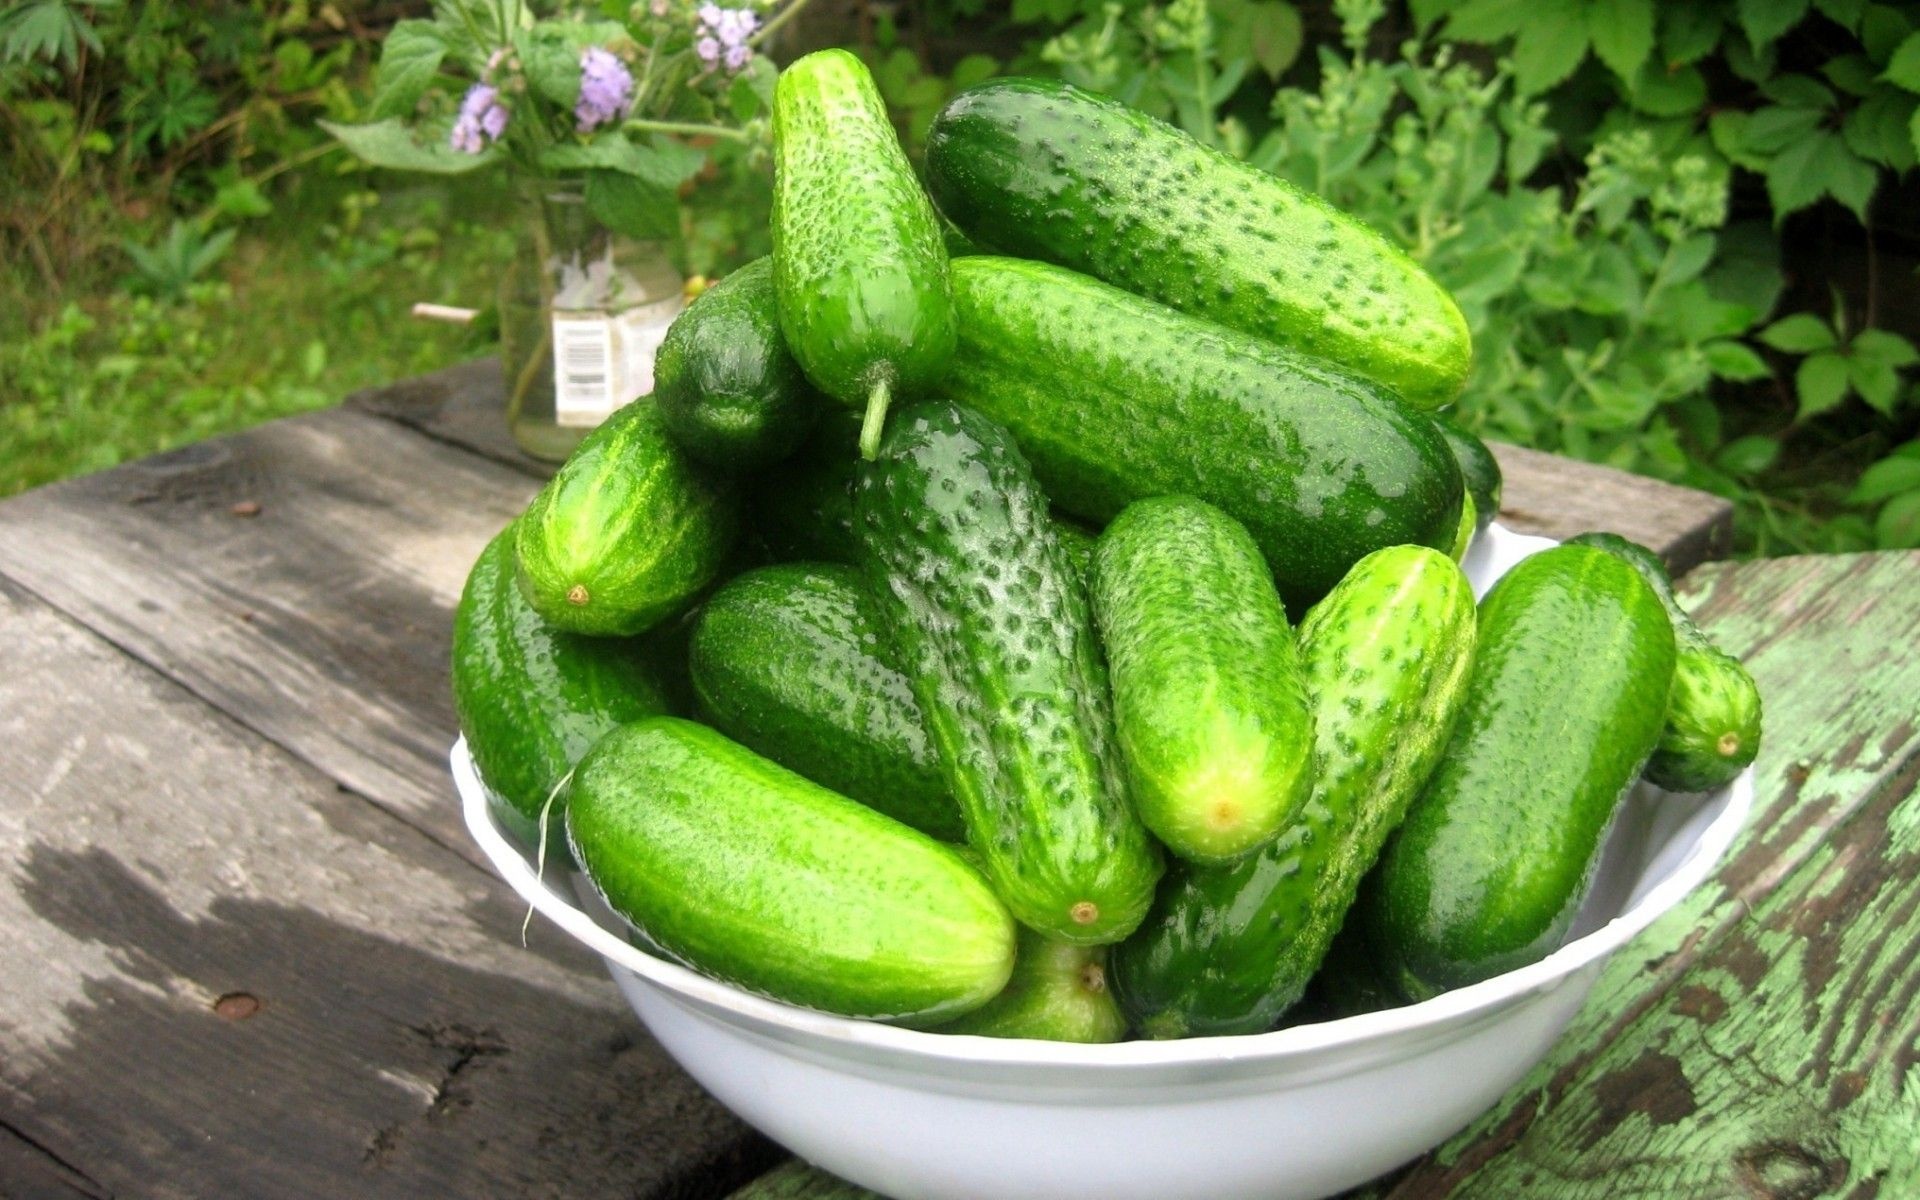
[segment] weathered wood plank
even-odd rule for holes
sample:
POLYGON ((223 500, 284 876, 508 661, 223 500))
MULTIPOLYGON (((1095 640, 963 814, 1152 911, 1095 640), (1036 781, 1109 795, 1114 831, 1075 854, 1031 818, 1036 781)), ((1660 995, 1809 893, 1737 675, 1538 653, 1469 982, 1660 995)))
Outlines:
POLYGON ((486 540, 516 514, 538 485, 532 478, 366 414, 326 411, 26 493, 0 504, 0 572, 351 788, 473 856, 451 799, 444 758, 456 728, 447 683, 451 613, 469 566, 486 540))
POLYGON ((698 1090, 647 1037, 589 956, 536 922, 530 952, 516 944, 522 910, 496 880, 232 722, 35 600, 0 587, 0 635, 9 668, 0 674, 0 960, 8 964, 0 1014, 0 1196, 679 1197, 717 1194, 769 1164, 773 1151, 698 1090))
MULTIPOLYGON (((1732 506, 1718 497, 1612 469, 1504 444, 1492 446, 1505 474, 1501 520, 1519 531, 1563 538, 1592 529, 1616 532, 1661 551, 1677 573, 1725 553, 1731 541, 1732 506)), ((553 469, 522 454, 507 435, 504 420, 504 384, 496 359, 481 360, 385 388, 362 391, 347 400, 350 406, 400 421, 425 433, 542 476, 553 469)))
POLYGON ((1391 1200, 1443 1197, 1896 1196, 1920 1195, 1920 865, 1920 665, 1910 650, 1920 621, 1920 553, 1716 564, 1689 580, 1688 597, 1711 632, 1747 661, 1767 700, 1766 739, 1758 765, 1756 814, 1718 877, 1611 963, 1581 1015, 1553 1055, 1485 1118, 1394 1185, 1391 1200))

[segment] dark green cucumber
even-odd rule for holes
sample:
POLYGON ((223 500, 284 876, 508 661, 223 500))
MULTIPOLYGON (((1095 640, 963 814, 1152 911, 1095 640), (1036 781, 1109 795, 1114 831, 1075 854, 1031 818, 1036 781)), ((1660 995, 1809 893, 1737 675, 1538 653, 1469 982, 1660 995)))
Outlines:
POLYGON ((723 586, 703 604, 689 653, 693 678, 703 714, 718 729, 790 769, 942 840, 960 841, 966 832, 923 727, 921 712, 907 679, 886 660, 880 643, 875 605, 854 567, 825 564, 783 564, 748 572, 723 586))
POLYGON ((1665 564, 1648 548, 1612 533, 1584 533, 1569 540, 1614 554, 1635 567, 1660 598, 1674 627, 1677 649, 1674 678, 1660 741, 1644 770, 1648 781, 1670 791, 1701 792, 1723 787, 1755 760, 1761 739, 1762 703, 1756 684, 1740 662, 1714 645, 1676 600, 1665 564))
POLYGON ((1247 526, 1266 557, 1290 611, 1296 615, 1333 587, 1352 564, 1373 550, 1406 542, 1446 550, 1453 544, 1465 489, 1456 462, 1434 423, 1400 404, 1387 390, 1320 362, 1145 300, 1059 267, 1001 258, 955 259, 952 276, 962 336, 944 387, 950 397, 1008 426, 1055 503, 1068 512, 1104 524, 1135 498, 1185 493, 1206 500, 1247 526))
POLYGON ((1484 530, 1497 516, 1503 488, 1503 476, 1497 460, 1487 445, 1476 436, 1442 415, 1433 418, 1455 456, 1476 510, 1476 530, 1484 530))
POLYGON ((1276 836, 1306 798, 1312 785, 1312 720, 1294 637, 1260 551, 1242 525, 1207 503, 1182 495, 1137 500, 1109 525, 1098 541, 1089 578, 1094 615, 1109 666, 1116 729, 1136 810, 1144 823, 1177 857, 1216 864, 1239 857, 1276 836))
POLYGON ((771 228, 780 321, 788 345, 814 384, 843 402, 865 410, 860 447, 872 457, 892 395, 922 393, 936 382, 954 348, 955 322, 949 292, 947 255, 938 219, 903 152, 871 74, 857 58, 842 49, 812 52, 781 70, 776 86, 772 122, 775 179, 771 228))
POLYGON ((1111 1043, 1123 1039, 1127 1024, 1106 984, 1105 962, 1108 947, 1074 945, 1023 928, 1019 933, 1014 971, 1005 989, 983 1007, 939 1028, 942 1033, 1086 1043, 1111 1043))
POLYGON ((1562 546, 1528 557, 1500 579, 1481 604, 1477 657, 1459 722, 1433 776, 1381 858, 1358 907, 1387 981, 1409 999, 1418 999, 1535 962, 1559 946, 1590 886, 1605 831, 1659 737, 1675 654, 1672 626, 1655 593, 1626 562, 1588 546, 1562 546))
POLYGON ((854 498, 866 573, 899 664, 912 684, 948 783, 990 880, 1019 921, 1076 945, 1117 941, 1143 917, 1162 867, 1157 850, 1132 810, 1113 734, 1107 681, 1095 640, 1086 593, 1047 517, 1046 499, 1008 433, 992 421, 950 404, 923 402, 898 414, 876 461, 863 465, 854 498))
POLYGON ((1449 555, 1456 562, 1461 562, 1470 548, 1478 527, 1476 502, 1470 491, 1464 496, 1460 519, 1449 555))
POLYGON ((548 623, 570 632, 603 635, 638 634, 682 609, 719 572, 734 544, 738 526, 737 504, 732 490, 708 478, 669 438, 655 403, 643 398, 619 410, 581 442, 516 523, 515 551, 521 589, 536 612, 548 623))
POLYGON ((785 458, 799 446, 813 426, 823 402, 789 352, 780 331, 771 260, 763 257, 743 266, 707 289, 672 323, 655 359, 655 395, 669 433, 685 451, 708 465, 731 471, 748 471, 785 458))
POLYGON ((628 721, 669 711, 668 694, 646 646, 630 639, 587 638, 554 630, 539 619, 515 586, 511 527, 507 527, 488 544, 472 567, 455 614, 451 659, 452 686, 458 723, 482 781, 500 802, 494 809, 502 822, 532 845, 537 838, 539 815, 562 777, 601 736, 628 721))
POLYGON ((567 830, 572 852, 608 903, 664 951, 714 977, 776 999, 840 1014, 915 1024, 934 1024, 979 1007, 1001 991, 1010 974, 1016 944, 1013 923, 980 874, 952 849, 867 807, 806 780, 704 726, 666 716, 628 724, 604 738, 580 763, 567 790, 567 830))
POLYGON ((1200 317, 1346 366, 1397 391, 1409 404, 1430 411, 1454 401, 1472 363, 1469 330, 1449 294, 1398 247, 1347 214, 1278 178, 1209 147, 1120 102, 1050 80, 1006 77, 956 95, 933 121, 925 151, 929 186, 942 211, 970 236, 999 253, 1057 263, 1200 317))
POLYGON ((1475 645, 1475 607, 1468 582, 1453 561, 1426 547, 1393 547, 1369 555, 1310 613, 1300 627, 1300 649, 1312 704, 1317 775, 1304 812, 1274 843, 1228 867, 1176 866, 1141 929, 1113 953, 1113 976, 1123 1007, 1149 1037, 1255 1033, 1269 1028, 1301 995, 1321 964, 1368 870, 1437 762, 1463 702, 1475 645))

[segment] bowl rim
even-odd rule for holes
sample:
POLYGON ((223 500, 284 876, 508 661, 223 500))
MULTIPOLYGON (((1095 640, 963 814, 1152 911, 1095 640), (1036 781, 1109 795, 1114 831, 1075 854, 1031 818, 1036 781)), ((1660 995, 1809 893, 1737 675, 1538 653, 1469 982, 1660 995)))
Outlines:
MULTIPOLYGON (((1574 973, 1616 951, 1700 886, 1722 859, 1749 815, 1754 796, 1754 770, 1751 766, 1710 797, 1724 796, 1723 805, 1678 864, 1633 903, 1600 927, 1531 964, 1422 1001, 1390 1009, 1259 1033, 1158 1041, 1143 1039, 1096 1045, 921 1031, 804 1008, 747 992, 649 952, 614 933, 540 877, 514 841, 499 828, 463 735, 450 748, 450 765, 469 832, 501 877, 535 910, 610 962, 676 995, 745 1019, 833 1043, 853 1043, 935 1061, 1069 1067, 1140 1067, 1291 1058, 1337 1050, 1434 1029, 1487 1014, 1528 995, 1551 990, 1574 973)), ((1526 538, 1550 545, 1552 539, 1526 538)))

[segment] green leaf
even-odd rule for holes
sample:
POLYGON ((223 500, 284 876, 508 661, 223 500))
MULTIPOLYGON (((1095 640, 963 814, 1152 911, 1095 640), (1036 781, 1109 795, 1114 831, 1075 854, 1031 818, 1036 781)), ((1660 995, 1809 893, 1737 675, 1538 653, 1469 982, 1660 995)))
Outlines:
POLYGON ((614 22, 541 21, 517 39, 523 69, 533 90, 558 107, 571 111, 578 102, 581 83, 581 57, 588 47, 606 47, 629 39, 624 26, 614 22))
POLYGON ((1670 286, 1688 282, 1698 277, 1712 259, 1717 246, 1717 240, 1712 233, 1698 232, 1673 245, 1664 275, 1665 283, 1670 286))
POLYGON ((214 198, 214 208, 223 215, 241 219, 263 217, 271 214, 273 206, 270 200, 263 194, 255 181, 242 178, 220 185, 214 198))
POLYGON ((1825 321, 1809 313, 1796 313, 1774 323, 1759 334, 1759 340, 1767 346, 1786 353, 1805 354, 1833 348, 1837 343, 1834 333, 1825 321))
POLYGON ((1828 59, 1821 67, 1821 72, 1833 86, 1848 94, 1858 97, 1867 95, 1873 88, 1876 76, 1875 68, 1863 54, 1845 54, 1828 59))
MULTIPOLYGON (((759 113, 771 109, 778 71, 770 59, 763 55, 755 55, 749 62, 748 67, 736 76, 729 90, 729 103, 736 120, 746 122, 759 113)), ((955 69, 956 81, 969 60, 963 60, 955 69)))
POLYGON ((1920 440, 1909 443, 1867 468, 1846 498, 1848 505, 1863 506, 1877 503, 1902 492, 1920 489, 1920 440))
POLYGON ((1738 17, 1751 45, 1757 48, 1770 44, 1795 25, 1805 16, 1808 8, 1808 0, 1739 0, 1737 7, 1738 17))
POLYGON ((1760 435, 1749 435, 1737 439, 1721 448, 1714 458, 1715 464, 1729 473, 1738 476, 1756 475, 1770 468, 1777 459, 1780 447, 1776 440, 1760 435))
POLYGON ((1526 0, 1469 0, 1454 9, 1449 18, 1446 33, 1449 38, 1463 41, 1484 43, 1500 41, 1516 35, 1530 24, 1538 23, 1541 17, 1537 4, 1526 0))
POLYGON ((1865 209, 1878 179, 1878 172, 1852 152, 1838 134, 1822 131, 1790 144, 1774 157, 1766 172, 1767 189, 1777 223, 1791 213, 1814 204, 1822 195, 1831 195, 1849 208, 1864 222, 1865 209))
POLYGON ((699 171, 706 161, 705 152, 656 134, 650 142, 640 143, 620 134, 603 134, 584 144, 565 144, 550 147, 540 153, 537 162, 543 171, 556 174, 595 170, 608 171, 635 177, 656 188, 673 191, 699 171))
MULTIPOLYGON (((102 49, 102 42, 93 27, 79 12, 79 6, 64 0, 29 0, 0 11, 0 61, 24 61, 40 58, 69 67, 77 64, 82 45, 98 54, 102 49)), ((119 8, 118 0, 96 0, 89 8, 119 8)))
POLYGON ((443 133, 436 137, 424 137, 395 118, 369 124, 347 125, 321 120, 320 126, 341 141, 351 153, 370 165, 381 168, 452 175, 470 172, 490 165, 502 156, 498 143, 488 146, 481 154, 468 154, 453 149, 443 133))
POLYGON ((1823 110, 1812 107, 1775 105, 1762 108, 1750 114, 1741 130, 1742 149, 1763 154, 1776 153, 1816 132, 1825 118, 1823 110))
POLYGON ((1217 43, 1222 47, 1245 48, 1254 62, 1272 80, 1276 80, 1298 57, 1304 42, 1304 28, 1299 12, 1293 5, 1282 0, 1214 0, 1213 7, 1217 23, 1217 43))
POLYGON ((1914 31, 1914 22, 1902 8, 1887 4, 1869 4, 1860 20, 1859 31, 1861 46, 1872 61, 1883 64, 1889 61, 1900 45, 1914 31))
POLYGON ((409 19, 397 22, 388 33, 374 77, 374 93, 369 116, 377 120, 411 115, 434 78, 446 53, 446 46, 433 22, 409 19))
POLYGON ((1892 498, 1881 511, 1875 523, 1875 539, 1880 549, 1909 549, 1920 547, 1920 491, 1909 491, 1892 498))
POLYGON ((1595 55, 1623 81, 1631 82, 1652 51, 1654 40, 1654 8, 1652 0, 1593 0, 1586 12, 1587 26, 1595 55))
POLYGON ((1677 69, 1668 69, 1650 61, 1637 74, 1629 91, 1629 99, 1633 107, 1644 113, 1661 117, 1679 116, 1697 111, 1705 101, 1707 92, 1704 78, 1696 67, 1682 66, 1677 69))
POLYGON ((1845 28, 1850 32, 1856 32, 1867 7, 1865 0, 1814 0, 1814 7, 1831 20, 1845 28))
POLYGON ((1662 57, 1669 66, 1689 64, 1706 57, 1719 42, 1723 26, 1723 14, 1717 6, 1697 3, 1661 4, 1660 11, 1662 25, 1660 42, 1662 57))
POLYGON ((1819 353, 1804 359, 1796 373, 1795 383, 1799 401, 1798 420, 1804 421, 1834 408, 1843 400, 1848 390, 1850 377, 1849 365, 1845 357, 1832 353, 1819 353))
POLYGON ((1857 358, 1880 363, 1896 368, 1910 366, 1920 361, 1920 354, 1908 339, 1896 333, 1879 329, 1866 329, 1853 338, 1848 348, 1849 353, 1857 358))
POLYGON ((1910 91, 1920 92, 1920 32, 1906 37, 1895 50, 1882 75, 1887 80, 1910 91))
POLYGON ((585 201, 590 213, 607 229, 641 240, 656 240, 674 237, 679 233, 679 205, 676 192, 635 175, 613 170, 597 169, 586 172, 585 201))
POLYGON ((1868 405, 1885 416, 1892 416, 1899 392, 1900 381, 1897 369, 1887 362, 1849 355, 1849 377, 1852 387, 1868 405))
POLYGON ((1768 377, 1771 373, 1765 361, 1749 347, 1739 342, 1730 340, 1718 340, 1704 344, 1702 350, 1709 368, 1716 377, 1739 382, 1750 382, 1768 377))
POLYGON ((1863 158, 1903 171, 1915 165, 1916 153, 1908 132, 1916 111, 1920 109, 1920 98, 1891 87, 1880 86, 1875 88, 1854 110, 1848 113, 1842 126, 1842 135, 1850 149, 1863 158))
POLYGON ((1588 31, 1577 15, 1561 7, 1562 11, 1537 13, 1519 30, 1511 55, 1516 86, 1522 94, 1537 94, 1565 80, 1578 66, 1587 53, 1589 42, 1588 31))
POLYGON ((1761 87, 1761 92, 1776 104, 1813 108, 1829 108, 1835 105, 1837 97, 1831 88, 1809 75, 1790 73, 1767 80, 1761 87))

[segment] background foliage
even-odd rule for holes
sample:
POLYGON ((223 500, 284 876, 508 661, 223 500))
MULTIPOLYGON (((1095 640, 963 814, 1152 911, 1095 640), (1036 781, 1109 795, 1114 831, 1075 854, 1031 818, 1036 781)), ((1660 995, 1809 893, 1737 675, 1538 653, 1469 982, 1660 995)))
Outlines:
MULTIPOLYGON (((1336 0, 904 0, 812 8, 786 53, 825 43, 860 43, 912 147, 952 92, 998 71, 1047 72, 1124 97, 1220 148, 1324 193, 1405 242, 1458 295, 1474 329, 1479 358, 1460 416, 1486 433, 1708 488, 1736 500, 1742 548, 1763 553, 1920 545, 1920 281, 1913 168, 1920 135, 1920 5, 1838 0, 1336 0)), ((0 436, 9 445, 0 491, 339 397, 342 392, 478 352, 456 331, 405 323, 406 301, 482 302, 502 245, 506 199, 488 185, 424 183, 347 164, 314 123, 374 118, 371 49, 394 20, 428 15, 420 2, 0 0, 0 156, 11 185, 0 205, 0 436)), ((716 274, 765 249, 765 156, 728 146, 687 190, 680 253, 689 271, 716 274)))

